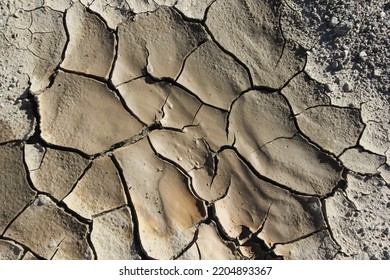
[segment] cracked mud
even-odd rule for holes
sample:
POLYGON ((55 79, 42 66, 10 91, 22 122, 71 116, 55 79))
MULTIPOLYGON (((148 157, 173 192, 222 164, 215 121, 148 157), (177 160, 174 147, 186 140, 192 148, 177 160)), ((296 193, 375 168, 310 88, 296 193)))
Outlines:
POLYGON ((386 112, 379 116, 373 114, 373 101, 360 100, 359 106, 345 106, 336 101, 313 72, 313 62, 308 59, 309 47, 302 43, 302 35, 288 21, 296 19, 293 0, 231 1, 212 0, 144 1, 67 0, 57 1, 5 1, 1 7, 6 19, 1 21, 0 42, 1 67, 13 77, 2 76, 1 84, 9 83, 7 98, 13 105, 3 105, 5 98, 1 93, 0 138, 0 259, 350 259, 389 258, 389 185, 390 181, 388 104, 377 109, 386 112))

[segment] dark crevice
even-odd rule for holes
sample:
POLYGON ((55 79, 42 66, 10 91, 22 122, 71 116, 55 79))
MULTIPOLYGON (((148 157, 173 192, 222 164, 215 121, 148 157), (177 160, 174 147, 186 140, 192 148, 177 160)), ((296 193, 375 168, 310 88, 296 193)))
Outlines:
POLYGON ((127 203, 127 205, 130 209, 131 214, 132 218, 133 227, 134 239, 135 250, 136 250, 138 254, 143 260, 152 259, 152 258, 148 256, 142 245, 140 234, 140 229, 139 222, 136 210, 131 197, 130 191, 125 178, 124 175, 123 170, 119 162, 115 156, 116 155, 112 155, 111 158, 117 169, 120 177, 121 182, 123 186, 126 197, 127 203))
POLYGON ((327 228, 319 228, 310 233, 303 235, 297 238, 286 242, 282 242, 274 243, 271 248, 270 250, 272 251, 275 250, 276 246, 281 245, 285 245, 297 242, 303 240, 316 234, 324 230, 327 230, 327 228))
MULTIPOLYGON (((116 88, 118 88, 123 85, 125 85, 132 82, 137 80, 140 79, 149 77, 149 75, 148 74, 144 74, 140 76, 138 76, 136 77, 126 81, 122 82, 117 85, 114 85, 112 81, 112 77, 110 77, 109 81, 111 81, 112 85, 116 88)), ((115 66, 116 65, 112 66, 115 67, 115 66)))
POLYGON ((99 76, 95 76, 95 75, 82 72, 68 69, 61 67, 63 66, 58 66, 58 70, 59 70, 66 73, 71 74, 82 76, 82 77, 94 80, 102 83, 107 84, 107 80, 104 78, 99 76))
POLYGON ((160 82, 165 82, 172 85, 177 87, 184 91, 195 98, 200 104, 206 105, 213 108, 224 112, 228 112, 226 109, 217 107, 217 106, 207 103, 201 100, 196 94, 186 87, 170 77, 166 77, 158 78, 148 73, 146 77, 151 79, 152 81, 157 83, 160 82))
POLYGON ((234 244, 237 248, 240 245, 236 239, 230 237, 225 231, 217 215, 216 214, 215 204, 214 203, 210 203, 207 208, 208 212, 208 216, 206 220, 203 222, 206 224, 211 224, 212 222, 215 224, 217 232, 221 239, 226 242, 230 242, 234 244))
POLYGON ((140 123, 144 126, 147 126, 147 124, 140 119, 130 108, 123 97, 120 92, 115 86, 112 82, 111 79, 109 79, 106 84, 108 88, 109 89, 114 92, 119 99, 124 109, 133 117, 140 123))
MULTIPOLYGON (((305 73, 305 69, 307 65, 307 55, 305 51, 304 60, 304 64, 301 70, 298 71, 287 80, 278 90, 281 92, 290 82, 292 80, 302 73, 305 73)), ((289 105, 291 109, 291 105, 289 103, 289 105)), ((293 113, 293 110, 290 111, 293 113)), ((310 75, 309 77, 311 78, 310 75)), ((302 49, 303 51, 303 48, 302 49)))
POLYGON ((25 250, 23 247, 23 252, 22 253, 18 259, 19 260, 23 260, 23 259, 26 255, 28 252, 28 250, 25 250))
MULTIPOLYGON (((381 154, 376 153, 366 149, 362 146, 359 144, 356 145, 351 147, 349 147, 345 148, 339 155, 338 158, 339 158, 348 150, 352 149, 356 149, 360 152, 364 152, 371 155, 382 158, 384 161, 381 165, 385 164, 386 162, 386 156, 381 154)), ((373 175, 370 173, 366 173, 368 174, 356 172, 357 173, 365 175, 373 175)))
MULTIPOLYGON (((75 153, 84 158, 84 159, 88 159, 88 160, 93 158, 93 156, 87 154, 75 148, 67 147, 49 143, 44 139, 39 136, 40 137, 40 141, 39 142, 35 142, 32 144, 38 143, 41 147, 45 148, 49 148, 54 149, 65 152, 70 152, 75 153)), ((27 142, 30 144, 31 144, 31 142, 27 142)))
POLYGON ((91 221, 88 225, 88 233, 86 237, 87 241, 88 244, 91 249, 93 255, 91 256, 93 260, 97 260, 98 258, 97 252, 95 247, 92 241, 92 237, 91 236, 93 229, 93 221, 91 221))
MULTIPOLYGON (((317 104, 319 105, 314 105, 306 108, 300 112, 293 115, 295 116, 295 117, 300 115, 312 109, 324 107, 330 107, 334 108, 347 110, 360 112, 360 109, 347 107, 337 105, 333 104, 317 104)), ((364 122, 359 117, 359 121, 364 125, 364 122)))
MULTIPOLYGON (((219 160, 217 155, 214 155, 212 156, 214 168, 213 173, 213 175, 210 182, 210 189, 212 188, 214 181, 215 177, 216 178, 218 171, 219 160)), ((221 199, 227 195, 230 185, 230 183, 225 193, 220 199, 221 199)), ((210 151, 210 148, 209 149, 210 151)))
MULTIPOLYGON (((266 242, 257 236, 262 232, 268 219, 269 213, 271 208, 273 204, 273 202, 271 202, 268 208, 265 216, 262 222, 256 231, 252 233, 248 228, 247 231, 247 236, 242 236, 242 238, 238 237, 242 240, 242 239, 246 239, 242 246, 248 246, 253 243, 258 244, 263 252, 264 252, 266 257, 265 258, 269 255, 273 258, 274 258, 278 257, 273 253, 273 250, 267 246, 266 242)), ((259 256, 258 256, 254 258, 259 260, 260 256, 259 256)))
MULTIPOLYGON (((208 218, 202 223, 207 224, 209 224, 214 223, 216 228, 217 233, 223 242, 230 244, 232 244, 236 252, 244 259, 244 258, 238 249, 241 245, 239 240, 237 239, 239 238, 231 238, 225 231, 222 226, 216 213, 215 207, 214 203, 210 203, 207 208, 208 210, 208 218)), ((253 236, 250 240, 253 244, 254 243, 258 244, 261 248, 267 252, 268 252, 269 248, 265 245, 264 241, 260 239, 257 237, 253 236)))
POLYGON ((18 146, 23 143, 24 140, 11 140, 3 142, 0 143, 0 147, 3 146, 9 145, 14 146, 18 146))
POLYGON ((340 190, 345 191, 345 190, 347 187, 347 178, 348 170, 345 168, 344 167, 341 174, 341 178, 337 183, 332 189, 331 192, 321 197, 322 200, 330 197, 334 196, 337 191, 340 190))
MULTIPOLYGON (((341 192, 346 200, 352 205, 353 209, 357 212, 361 212, 356 205, 355 202, 350 199, 347 194, 345 190, 342 190, 341 192)), ((370 194, 365 194, 368 195, 372 195, 370 194)))
POLYGON ((115 87, 112 82, 112 80, 113 74, 118 57, 119 53, 119 41, 118 28, 112 33, 113 35, 115 44, 114 49, 114 56, 109 73, 108 81, 111 81, 112 85, 115 87))
POLYGON ((46 88, 46 89, 51 88, 54 83, 55 77, 56 77, 61 66, 61 65, 65 59, 66 55, 66 53, 70 40, 70 34, 68 29, 67 24, 66 18, 68 10, 65 10, 62 17, 63 17, 63 26, 66 36, 66 41, 63 50, 62 49, 61 59, 59 63, 54 70, 52 75, 49 78, 49 84, 46 88))
POLYGON ((99 217, 103 216, 107 214, 115 212, 125 207, 126 206, 128 205, 126 204, 127 205, 122 205, 109 209, 110 210, 105 210, 96 214, 92 215, 92 220, 99 217))
POLYGON ((261 86, 252 86, 252 87, 241 92, 231 103, 229 108, 227 112, 227 116, 225 132, 226 132, 227 139, 229 139, 229 131, 230 121, 229 121, 231 113, 233 109, 234 104, 245 94, 253 90, 254 90, 266 93, 273 93, 278 91, 277 89, 261 86))
POLYGON ((158 122, 148 127, 144 127, 139 133, 135 135, 130 138, 120 142, 114 144, 108 149, 98 153, 90 157, 90 159, 96 159, 110 154, 116 150, 117 149, 131 145, 136 143, 146 137, 150 131, 157 129, 156 127, 160 127, 159 126, 158 122))

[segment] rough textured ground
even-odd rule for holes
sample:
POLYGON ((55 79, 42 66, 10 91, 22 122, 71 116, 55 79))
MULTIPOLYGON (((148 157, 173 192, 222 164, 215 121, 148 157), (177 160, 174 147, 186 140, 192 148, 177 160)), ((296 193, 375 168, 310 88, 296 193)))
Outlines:
POLYGON ((389 20, 390 4, 385 1, 221 0, 156 0, 152 1, 78 0, 4 0, 0 4, 0 259, 389 259, 390 173, 389 20))

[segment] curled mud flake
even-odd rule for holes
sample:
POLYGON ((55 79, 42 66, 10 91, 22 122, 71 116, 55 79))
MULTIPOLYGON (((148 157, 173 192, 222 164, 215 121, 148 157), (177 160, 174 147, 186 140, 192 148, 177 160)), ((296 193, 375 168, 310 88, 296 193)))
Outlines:
POLYGON ((124 207, 117 210, 103 214, 93 219, 93 229, 91 235, 91 240, 96 251, 97 257, 100 260, 117 260, 121 259, 125 260, 134 259, 139 259, 140 257, 135 250, 134 239, 134 231, 130 209, 128 207, 124 207))
POLYGON ((277 7, 281 4, 282 0, 274 1, 260 1, 255 0, 235 1, 217 1, 211 5, 207 17, 206 24, 217 41, 223 48, 232 53, 249 68, 253 79, 253 83, 258 86, 265 86, 271 88, 280 88, 292 77, 302 69, 304 65, 304 57, 299 54, 300 50, 294 48, 294 44, 285 40, 279 27, 279 23, 277 7))
POLYGON ((148 256, 152 258, 167 259, 173 258, 184 250, 191 242, 194 238, 197 223, 204 219, 205 212, 205 208, 204 204, 195 198, 190 191, 188 184, 188 179, 176 168, 172 165, 160 159, 153 151, 145 137, 144 139, 131 146, 116 151, 115 155, 123 171, 124 178, 129 189, 131 199, 137 216, 141 246, 148 256))
POLYGON ((206 34, 202 27, 198 24, 185 21, 180 16, 175 10, 165 7, 161 7, 155 12, 149 15, 145 14, 137 15, 134 19, 124 23, 119 26, 119 35, 118 58, 114 66, 113 79, 113 84, 119 84, 140 76, 145 70, 153 76, 160 79, 165 77, 176 78, 181 69, 184 58, 188 56, 200 43, 206 39, 206 34))
POLYGON ((72 189, 79 178, 83 173, 89 163, 89 162, 76 153, 67 151, 61 151, 49 148, 43 148, 38 145, 25 145, 25 160, 30 173, 30 178, 36 189, 43 192, 48 193, 58 200, 62 200, 72 189))
POLYGON ((197 236, 196 244, 200 252, 201 260, 237 260, 241 258, 236 247, 233 242, 224 241, 219 235, 217 231, 217 228, 214 222, 208 224, 201 224, 199 227, 198 238, 197 236))
POLYGON ((194 51, 187 59, 183 70, 179 77, 178 82, 193 92, 205 103, 225 110, 229 109, 232 102, 240 93, 250 87, 250 81, 246 69, 239 64, 230 56, 225 53, 212 41, 207 41, 194 51))
POLYGON ((181 11, 186 17, 198 20, 202 20, 204 18, 207 8, 215 1, 213 0, 179 0, 177 1, 176 2, 175 7, 181 11))
POLYGON ((355 109, 334 107, 330 106, 319 106, 307 110, 297 116, 297 121, 299 126, 303 133, 320 146, 326 150, 338 155, 345 149, 356 145, 359 137, 362 132, 364 127, 363 123, 360 122, 359 111, 355 109), (328 136, 332 134, 332 138, 328 136))
POLYGON ((198 197, 207 201, 212 201, 218 199, 225 193, 227 186, 211 185, 216 171, 216 163, 213 155, 205 141, 197 137, 197 128, 186 128, 183 132, 171 131, 157 131, 152 133, 149 137, 152 144, 157 153, 164 158, 176 164, 192 178, 192 182, 193 190, 198 197))
MULTIPOLYGON (((108 26, 110 28, 115 30, 119 24, 127 20, 132 14, 128 5, 127 1, 119 0, 109 0, 111 1, 103 0, 95 0, 93 1, 85 0, 80 1, 91 10, 96 13, 100 15, 104 19, 108 26)), ((138 1, 130 1, 133 2, 140 2, 138 1)))
POLYGON ((340 157, 341 162, 345 165, 345 167, 355 172, 365 174, 374 174, 378 173, 378 168, 386 162, 386 157, 374 154, 363 150, 358 148, 352 148, 345 151, 340 157))
POLYGON ((164 82, 150 83, 149 79, 145 78, 140 78, 117 87, 121 95, 124 99, 127 105, 137 117, 145 123, 150 125, 160 121, 163 116, 163 107, 167 98, 171 93, 171 91, 176 91, 175 87, 168 83, 164 82))
POLYGON ((229 134, 235 136, 237 140, 236 146, 241 153, 245 156, 250 155, 250 153, 260 148, 266 144, 278 138, 284 137, 287 138, 292 137, 297 131, 296 127, 289 108, 288 104, 281 95, 277 92, 270 93, 258 91, 249 91, 240 96, 234 104, 233 104, 229 118, 229 134))
POLYGON ((219 156, 218 174, 212 183, 224 185, 228 185, 229 188, 227 194, 221 199, 215 202, 215 206, 216 216, 227 235, 234 239, 245 241, 245 231, 249 230, 249 234, 255 234, 260 230, 259 236, 270 248, 274 243, 287 242, 296 239, 304 235, 325 227, 325 222, 322 214, 319 199, 311 197, 305 197, 293 194, 270 183, 257 177, 240 159, 234 151, 227 149, 222 152, 219 156))
POLYGON ((187 126, 193 125, 194 119, 196 116, 202 105, 200 101, 196 99, 193 95, 182 89, 177 87, 171 87, 170 92, 163 107, 163 118, 161 119, 161 123, 163 127, 174 128, 181 130, 187 126))
POLYGON ((343 167, 334 157, 321 151, 312 145, 299 134, 290 139, 281 138, 274 141, 248 156, 247 159, 259 173, 293 190, 303 194, 318 195, 325 195, 331 192, 341 179, 343 167), (300 155, 298 156, 290 156, 292 155, 300 155))
POLYGON ((325 93, 324 85, 321 84, 316 81, 311 79, 307 74, 303 72, 295 77, 283 88, 281 92, 287 99, 292 108, 294 114, 299 114, 311 107, 322 105, 330 105, 330 99, 325 93))
POLYGON ((126 200, 124 190, 119 177, 118 171, 111 159, 107 156, 106 156, 93 161, 91 166, 77 183, 75 187, 65 199, 63 200, 69 208, 76 212, 80 215, 88 219, 92 219, 92 217, 100 213, 126 205, 126 200))
POLYGON ((340 249, 338 245, 333 241, 329 231, 325 230, 322 230, 307 237, 291 243, 276 245, 274 252, 278 255, 282 256, 286 259, 296 259, 301 260, 305 259, 312 260, 314 259, 319 260, 325 260, 332 259, 340 249), (307 247, 312 249, 309 253, 307 247))
POLYGON ((0 239, 0 260, 18 260, 22 256, 23 252, 24 251, 22 247, 14 242, 0 239))
POLYGON ((107 79, 108 79, 112 64, 114 60, 115 40, 113 32, 109 31, 103 21, 97 16, 86 11, 86 9, 79 3, 74 5, 66 12, 66 22, 69 35, 69 40, 65 54, 65 58, 61 65, 63 68, 74 71, 107 79))
POLYGON ((204 105, 199 109, 196 115, 193 122, 195 134, 196 139, 203 139, 209 145, 211 150, 215 151, 219 150, 220 147, 230 145, 232 144, 232 139, 228 139, 226 132, 228 113, 210 106, 204 105))
POLYGON ((61 72, 56 76, 53 86, 43 92, 38 96, 39 110, 41 117, 41 123, 42 137, 48 142, 57 145, 77 149, 87 154, 93 155, 109 149, 112 145, 130 138, 141 131, 142 125, 131 115, 125 109, 121 103, 120 99, 116 97, 114 92, 108 89, 107 85, 98 81, 78 75, 61 72))
POLYGON ((1 204, 0 213, 0 234, 4 231, 12 220, 18 216, 32 199, 35 195, 35 193, 28 184, 26 170, 23 161, 23 152, 20 146, 10 144, 0 146, 0 206, 1 204))
POLYGON ((47 196, 40 195, 35 201, 24 210, 10 226, 5 233, 4 236, 12 239, 25 245, 41 257, 48 259, 88 259, 92 257, 92 252, 87 240, 88 226, 80 222, 60 208, 47 196))

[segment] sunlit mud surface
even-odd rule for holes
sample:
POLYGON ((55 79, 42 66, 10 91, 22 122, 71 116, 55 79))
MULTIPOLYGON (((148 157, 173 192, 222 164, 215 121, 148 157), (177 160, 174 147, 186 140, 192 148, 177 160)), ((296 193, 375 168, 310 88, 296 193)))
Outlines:
MULTIPOLYGON (((389 259, 389 157, 389 104, 380 87, 373 96, 367 97, 348 83, 336 91, 333 80, 321 72, 322 61, 313 59, 317 37, 307 35, 314 23, 302 21, 303 14, 313 10, 299 1, 258 0, 96 1, 60 1, 1 1, 0 58, 1 75, 0 116, 0 259, 370 259, 389 259), (357 91, 361 97, 350 97, 357 91)), ((345 72, 339 77, 350 77, 345 72)))

